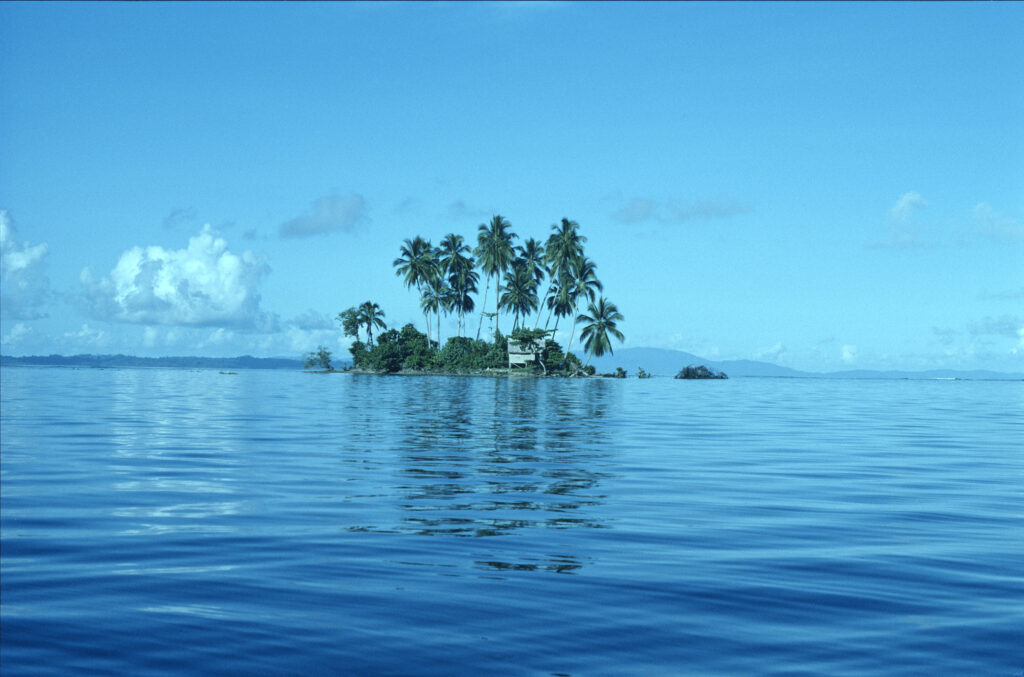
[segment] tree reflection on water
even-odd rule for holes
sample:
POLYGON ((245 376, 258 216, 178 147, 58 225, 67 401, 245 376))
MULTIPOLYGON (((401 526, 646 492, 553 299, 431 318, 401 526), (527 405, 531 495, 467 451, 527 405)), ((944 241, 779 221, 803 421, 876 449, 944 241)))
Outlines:
POLYGON ((398 514, 378 511, 374 525, 349 526, 348 531, 455 537, 502 537, 515 534, 531 543, 526 549, 514 547, 515 563, 505 546, 473 553, 473 566, 492 571, 546 571, 568 573, 582 566, 579 559, 568 553, 554 530, 608 528, 600 508, 605 499, 599 485, 607 477, 614 446, 608 412, 620 395, 614 383, 565 379, 431 377, 359 377, 358 387, 349 394, 349 423, 357 423, 348 440, 355 447, 373 440, 373 449, 344 449, 354 468, 370 472, 376 492, 357 497, 394 506, 398 514))
POLYGON ((404 528, 423 535, 498 536, 529 528, 600 528, 606 525, 591 509, 602 501, 597 485, 605 474, 597 468, 608 454, 606 430, 601 420, 606 414, 612 390, 602 383, 525 379, 435 378, 408 390, 404 406, 408 413, 400 430, 403 453, 399 472, 404 528))

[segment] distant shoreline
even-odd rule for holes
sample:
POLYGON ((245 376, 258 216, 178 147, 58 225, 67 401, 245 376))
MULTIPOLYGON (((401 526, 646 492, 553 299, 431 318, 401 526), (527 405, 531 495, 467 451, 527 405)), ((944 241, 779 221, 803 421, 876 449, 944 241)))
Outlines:
POLYGON ((237 357, 221 358, 181 356, 161 357, 140 357, 125 355, 99 355, 85 354, 66 356, 53 354, 48 356, 26 356, 20 357, 0 356, 0 366, 20 366, 102 368, 142 367, 147 368, 191 368, 222 369, 303 370, 302 360, 283 358, 259 358, 246 355, 237 357))
MULTIPOLYGON (((286 370, 305 371, 301 360, 285 358, 261 358, 249 356, 222 358, 181 356, 159 357, 140 357, 125 355, 79 355, 67 356, 54 354, 46 356, 0 356, 0 366, 65 367, 88 368, 169 368, 286 370)), ((802 380, 840 379, 849 380, 938 380, 1001 381, 1024 382, 1024 374, 973 370, 876 371, 857 371, 820 373, 810 372, 795 372, 788 374, 752 374, 736 369, 728 371, 730 378, 782 378, 802 380)), ((403 375, 438 375, 507 376, 503 373, 483 374, 466 374, 426 371, 402 371, 403 375)), ((352 365, 350 361, 342 361, 334 371, 338 373, 377 373, 367 370, 343 371, 352 365)), ((652 373, 656 378, 672 378, 663 371, 652 373)), ((635 372, 630 371, 628 378, 635 379, 635 372)), ((709 362, 710 365, 730 364, 709 362)))

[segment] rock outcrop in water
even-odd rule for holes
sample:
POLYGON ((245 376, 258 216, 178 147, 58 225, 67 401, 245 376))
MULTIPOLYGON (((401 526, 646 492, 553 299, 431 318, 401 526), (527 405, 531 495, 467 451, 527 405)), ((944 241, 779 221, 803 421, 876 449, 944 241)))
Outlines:
POLYGON ((729 377, 723 372, 716 372, 703 365, 697 366, 690 365, 676 373, 675 379, 726 379, 729 377))

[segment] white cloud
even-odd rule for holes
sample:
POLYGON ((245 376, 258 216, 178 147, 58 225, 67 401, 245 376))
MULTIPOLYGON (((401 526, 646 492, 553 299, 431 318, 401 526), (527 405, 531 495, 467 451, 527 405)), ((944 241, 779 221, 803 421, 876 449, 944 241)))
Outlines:
POLYGON ((978 231, 982 236, 998 242, 1011 243, 1024 242, 1024 223, 1019 219, 1014 219, 994 210, 988 203, 979 203, 973 210, 972 215, 978 231))
POLYGON ((12 327, 9 333, 1 339, 4 345, 14 345, 32 333, 32 329, 19 322, 12 327))
POLYGON ((312 204, 310 211, 283 223, 279 226, 280 237, 304 237, 323 234, 335 231, 351 231, 365 219, 365 201, 362 195, 354 193, 344 197, 333 194, 317 198, 312 204))
POLYGON ((777 362, 780 358, 787 350, 786 346, 780 342, 779 342, 772 346, 767 348, 762 348, 757 351, 754 356, 754 360, 765 360, 771 362, 777 362))
POLYGON ((927 207, 927 202, 919 193, 913 191, 902 194, 888 212, 890 233, 888 241, 871 243, 868 247, 874 249, 885 249, 914 248, 927 246, 920 238, 916 231, 914 213, 927 207))
POLYGON ((848 344, 841 347, 840 359, 847 364, 852 364, 857 360, 858 352, 857 346, 848 344))
POLYGON ((79 346, 84 345, 91 347, 107 345, 109 337, 103 330, 91 328, 88 324, 83 324, 79 331, 75 332, 69 332, 64 334, 64 339, 70 339, 73 345, 79 346))
POLYGON ((219 327, 210 334, 204 342, 200 343, 198 347, 201 348, 211 345, 215 346, 224 344, 232 341, 234 337, 234 333, 228 330, 223 327, 219 327))
POLYGON ((1011 355, 1024 355, 1024 326, 1022 326, 1017 330, 1018 342, 1010 351, 1011 355))
POLYGON ((0 308, 5 316, 17 319, 36 319, 48 316, 42 309, 50 299, 51 295, 49 279, 45 274, 44 269, 48 248, 45 243, 31 246, 26 242, 20 242, 16 231, 6 210, 0 210, 0 267, 2 271, 0 278, 0 308))
POLYGON ((927 202, 918 192, 910 191, 900 196, 889 212, 890 219, 896 222, 902 223, 908 221, 913 213, 928 206, 927 202))
POLYGON ((96 281, 88 267, 82 271, 81 278, 94 317, 111 321, 155 325, 204 326, 224 326, 257 331, 275 331, 276 317, 260 310, 259 285, 270 268, 263 259, 248 251, 238 256, 228 251, 227 244, 207 224, 197 236, 190 238, 187 249, 168 250, 158 246, 135 247, 122 253, 115 268, 105 277, 96 281))

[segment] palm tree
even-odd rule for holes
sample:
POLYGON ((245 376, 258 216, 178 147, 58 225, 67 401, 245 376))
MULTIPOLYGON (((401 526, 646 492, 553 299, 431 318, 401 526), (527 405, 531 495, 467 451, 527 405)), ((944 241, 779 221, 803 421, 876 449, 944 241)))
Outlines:
POLYGON ((624 317, 618 311, 616 306, 601 296, 595 305, 592 301, 589 305, 587 313, 580 315, 577 319, 586 323, 581 333, 581 338, 584 343, 584 347, 588 354, 587 360, 584 366, 589 363, 591 357, 601 357, 606 351, 613 355, 609 334, 622 342, 625 336, 617 329, 617 322, 623 321, 624 317))
POLYGON ((514 263, 511 270, 505 273, 505 280, 506 290, 499 300, 499 306, 513 311, 515 319, 513 329, 518 327, 519 317, 524 317, 538 306, 537 291, 537 281, 531 273, 527 264, 523 259, 517 259, 514 263))
MULTIPOLYGON (((561 318, 571 315, 573 310, 572 301, 570 294, 571 288, 567 279, 563 278, 562 281, 553 285, 549 291, 549 295, 546 300, 546 304, 549 310, 548 317, 548 322, 553 313, 556 318, 556 322, 552 332, 557 332, 558 325, 561 318)), ((545 328, 547 328, 547 321, 545 328)))
POLYGON ((478 292, 477 284, 479 277, 478 273, 472 269, 472 259, 469 259, 470 266, 460 271, 451 273, 449 277, 449 284, 452 294, 452 307, 459 313, 459 331, 461 336, 464 331, 464 315, 473 311, 476 306, 471 295, 478 292))
POLYGON ((569 353, 569 347, 574 337, 576 327, 578 320, 578 305, 585 296, 592 303, 596 296, 597 291, 603 291, 603 286, 596 276, 596 264, 586 256, 580 256, 572 262, 569 295, 572 305, 572 311, 574 315, 573 327, 566 348, 566 360, 569 353))
MULTIPOLYGON (((402 276, 406 288, 415 286, 420 294, 422 303, 423 287, 429 283, 436 273, 436 263, 435 250, 428 241, 417 235, 413 240, 405 239, 400 251, 401 256, 393 261, 393 265, 396 269, 396 275, 402 276)), ((425 320, 428 338, 430 333, 429 316, 425 314, 425 320)))
POLYGON ((370 301, 367 301, 360 305, 357 314, 359 325, 366 327, 368 340, 367 344, 371 349, 373 346, 372 334, 374 326, 384 330, 386 326, 383 320, 385 315, 378 304, 370 301))
POLYGON ((443 238, 440 247, 439 265, 441 271, 447 278, 447 284, 451 292, 447 296, 447 310, 455 309, 459 316, 459 335, 461 335, 464 316, 465 311, 471 312, 474 307, 473 299, 469 295, 477 292, 476 284, 478 279, 478 274, 473 270, 474 264, 473 258, 467 255, 471 251, 469 246, 465 244, 461 235, 450 233, 443 238))
MULTIPOLYGON (((426 285, 421 295, 421 305, 426 317, 428 312, 434 312, 437 316, 437 339, 438 345, 440 348, 440 315, 446 304, 446 297, 448 293, 448 289, 443 279, 440 275, 435 275, 426 285)), ((429 319, 427 325, 428 344, 431 341, 430 336, 429 319)))
MULTIPOLYGON (((511 226, 507 219, 499 215, 494 215, 489 224, 479 224, 478 229, 478 244, 474 252, 485 275, 496 277, 496 330, 497 328, 497 313, 499 309, 501 276, 510 264, 513 258, 512 239, 518 236, 509 230, 511 226)), ((483 317, 481 313, 477 336, 479 340, 483 317)), ((484 306, 486 305, 486 300, 489 284, 489 280, 485 287, 484 306)))
MULTIPOLYGON (((549 274, 552 279, 567 278, 573 261, 583 255, 583 245, 586 241, 586 237, 580 235, 577 231, 579 227, 577 222, 562 217, 560 224, 553 224, 551 228, 553 232, 549 237, 545 249, 545 260, 549 267, 549 274)), ((558 292, 560 285, 552 284, 549 289, 545 299, 558 292)), ((549 312, 546 327, 552 313, 549 312)), ((547 304, 550 312, 551 305, 547 304)), ((539 314, 536 322, 539 323, 539 314)))
POLYGON ((539 287, 548 271, 545 259, 545 249, 543 244, 533 238, 529 238, 521 245, 516 247, 517 259, 524 264, 528 272, 535 280, 539 287))

